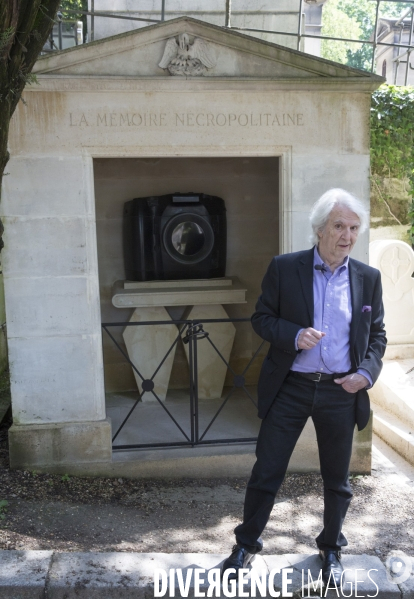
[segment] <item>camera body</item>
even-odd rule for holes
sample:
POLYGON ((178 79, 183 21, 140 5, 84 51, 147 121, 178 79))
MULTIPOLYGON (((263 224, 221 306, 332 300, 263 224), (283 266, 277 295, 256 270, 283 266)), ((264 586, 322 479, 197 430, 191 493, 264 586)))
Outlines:
POLYGON ((194 279, 216 278, 225 276, 227 233, 225 204, 222 198, 199 193, 176 193, 167 195, 136 198, 124 204, 123 223, 123 248, 126 279, 135 281, 194 279))

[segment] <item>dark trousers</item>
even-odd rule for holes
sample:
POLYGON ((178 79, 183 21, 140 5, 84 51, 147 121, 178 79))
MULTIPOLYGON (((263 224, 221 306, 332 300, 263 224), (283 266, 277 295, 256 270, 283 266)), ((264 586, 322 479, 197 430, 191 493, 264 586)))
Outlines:
POLYGON ((262 549, 262 542, 260 536, 266 525, 273 507, 275 497, 283 481, 292 452, 308 418, 312 417, 316 431, 319 453, 321 473, 324 486, 324 501, 323 530, 315 541, 320 549, 339 549, 348 543, 341 530, 352 495, 348 477, 355 423, 355 394, 347 393, 343 388, 332 381, 312 382, 296 374, 290 373, 284 382, 272 407, 261 425, 256 450, 257 460, 253 468, 246 492, 243 523, 235 528, 237 543, 252 553, 256 553, 262 549))

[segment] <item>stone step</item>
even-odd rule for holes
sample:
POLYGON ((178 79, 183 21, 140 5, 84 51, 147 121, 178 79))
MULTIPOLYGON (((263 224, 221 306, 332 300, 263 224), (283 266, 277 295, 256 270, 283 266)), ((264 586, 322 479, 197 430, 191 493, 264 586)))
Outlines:
POLYGON ((409 426, 414 427, 414 370, 410 371, 414 366, 414 357, 409 359, 389 360, 385 360, 381 374, 376 384, 370 392, 371 399, 374 403, 392 414, 401 420, 409 426))
POLYGON ((408 462, 414 465, 414 427, 410 421, 400 419, 393 414, 374 403, 372 405, 374 414, 373 421, 373 428, 374 432, 408 462))
POLYGON ((343 555, 342 561, 345 571, 342 588, 326 590, 318 579, 320 575, 321 562, 318 555, 289 554, 256 556, 246 577, 246 584, 241 583, 235 593, 220 583, 220 567, 226 555, 195 553, 191 554, 131 553, 124 552, 102 553, 58 553, 51 551, 0 551, 0 595, 2 599, 38 599, 46 597, 54 599, 146 599, 152 597, 225 597, 298 597, 306 596, 341 597, 376 597, 380 599, 414 599, 414 577, 412 573, 412 558, 403 553, 393 567, 393 557, 388 557, 387 568, 377 556, 359 555, 343 555), (187 582, 188 588, 182 589, 187 582))

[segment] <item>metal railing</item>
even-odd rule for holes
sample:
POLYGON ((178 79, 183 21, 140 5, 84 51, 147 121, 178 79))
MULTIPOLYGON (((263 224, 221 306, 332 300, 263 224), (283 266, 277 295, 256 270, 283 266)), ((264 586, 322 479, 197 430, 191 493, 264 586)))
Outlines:
MULTIPOLYGON (((213 426, 236 391, 243 392, 256 413, 257 401, 246 382, 246 375, 254 361, 258 359, 266 341, 262 341, 244 368, 240 373, 236 373, 212 339, 208 329, 210 323, 251 323, 249 318, 229 318, 225 319, 183 320, 102 323, 102 328, 122 355, 132 368, 136 376, 141 382, 142 392, 137 392, 129 407, 125 409, 120 421, 113 433, 112 441, 114 450, 175 447, 239 443, 256 443, 257 435, 248 436, 235 434, 207 437, 213 426), (143 376, 143 365, 134 363, 124 348, 117 340, 111 330, 116 327, 159 326, 176 326, 178 329, 176 338, 167 350, 150 377, 143 376), (188 347, 188 360, 189 370, 188 391, 185 398, 187 413, 185 426, 173 413, 171 402, 161 400, 155 389, 157 375, 169 356, 174 350, 181 339, 188 347), (216 400, 212 414, 206 419, 204 414, 202 427, 199 394, 198 350, 201 342, 208 343, 226 366, 232 377, 232 387, 225 387, 224 395, 216 400), (130 422, 133 414, 137 415, 142 407, 144 394, 151 394, 153 409, 158 408, 179 433, 181 440, 165 441, 157 438, 157 418, 152 419, 151 442, 143 442, 139 438, 133 443, 115 443, 130 422)), ((211 400, 207 400, 209 407, 213 405, 211 400)), ((138 429, 136 436, 140 434, 138 429)))
POLYGON ((57 50, 65 49, 65 47, 71 47, 83 44, 83 32, 81 26, 83 24, 76 21, 68 21, 64 19, 61 12, 57 12, 55 19, 55 23, 43 48, 42 53, 48 53, 57 50))
MULTIPOLYGON (((410 64, 410 57, 413 50, 413 34, 414 0, 403 0, 408 6, 407 11, 401 16, 396 25, 403 24, 404 20, 411 12, 409 38, 408 43, 403 43, 401 30, 398 42, 385 42, 378 38, 378 24, 380 17, 380 5, 384 2, 390 3, 401 2, 401 0, 370 0, 376 3, 376 12, 373 39, 365 40, 312 34, 303 32, 303 9, 305 0, 299 0, 297 31, 293 32, 255 28, 232 26, 232 5, 231 0, 223 0, 224 24, 226 28, 243 32, 291 36, 296 37, 297 41, 296 47, 300 51, 302 39, 307 38, 356 43, 372 46, 371 72, 375 71, 375 53, 378 46, 398 48, 398 56, 392 60, 396 63, 394 79, 397 82, 398 70, 402 62, 406 64, 404 81, 407 85, 409 69, 414 68, 410 64), (401 59, 407 57, 406 62, 401 59)), ((160 19, 155 19, 144 17, 136 17, 95 10, 95 0, 91 0, 91 11, 84 11, 65 9, 65 13, 73 13, 91 17, 90 26, 90 41, 94 41, 95 33, 95 17, 130 20, 152 24, 165 22, 168 0, 160 0, 160 19)))

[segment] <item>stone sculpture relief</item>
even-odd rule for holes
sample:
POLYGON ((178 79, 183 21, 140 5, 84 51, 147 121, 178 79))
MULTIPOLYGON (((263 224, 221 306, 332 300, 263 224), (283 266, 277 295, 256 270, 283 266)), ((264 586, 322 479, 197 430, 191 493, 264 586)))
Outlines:
POLYGON ((207 70, 213 68, 217 62, 211 44, 196 36, 190 44, 190 36, 186 33, 181 33, 178 38, 172 37, 167 40, 162 59, 158 66, 163 69, 167 69, 171 75, 188 76, 201 76, 205 74, 207 70))
POLYGON ((407 243, 397 240, 378 240, 370 243, 370 264, 380 270, 382 275, 383 295, 385 314, 385 327, 387 332, 388 344, 414 343, 414 279, 411 275, 414 271, 414 252, 407 243))

